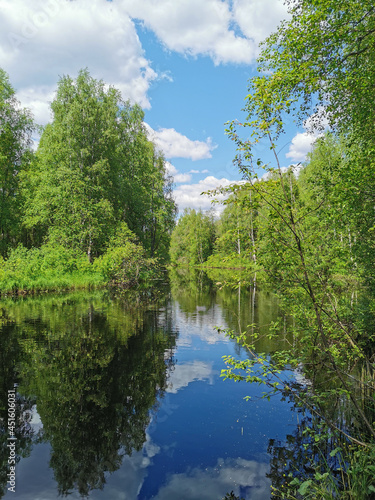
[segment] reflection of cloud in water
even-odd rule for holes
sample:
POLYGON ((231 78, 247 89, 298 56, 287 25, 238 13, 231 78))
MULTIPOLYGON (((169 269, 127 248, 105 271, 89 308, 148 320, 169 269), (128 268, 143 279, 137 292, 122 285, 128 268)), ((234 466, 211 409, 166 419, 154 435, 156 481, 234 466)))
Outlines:
POLYGON ((247 500, 269 500, 270 496, 270 489, 271 481, 265 476, 269 469, 268 464, 241 459, 219 459, 216 468, 207 468, 203 470, 197 468, 185 473, 175 474, 170 477, 168 483, 160 489, 155 499, 158 500, 209 500, 223 498, 226 493, 233 490, 235 494, 243 497, 247 500))
POLYGON ((151 462, 151 458, 152 458, 160 452, 160 447, 154 443, 152 441, 150 436, 147 432, 146 435, 146 441, 143 446, 143 451, 144 455, 142 463, 142 467, 146 467, 149 466, 151 462))
POLYGON ((41 420, 40 416, 37 411, 37 406, 33 405, 30 411, 30 417, 29 422, 32 429, 35 434, 36 434, 43 428, 43 424, 41 420))
POLYGON ((308 378, 307 379, 303 371, 303 365, 301 362, 293 372, 295 381, 299 384, 304 387, 309 387, 313 384, 312 383, 308 378))
POLYGON ((212 362, 210 363, 196 360, 192 362, 178 365, 176 365, 170 375, 168 387, 165 392, 176 393, 183 387, 187 387, 190 382, 208 380, 211 385, 213 382, 213 377, 212 362))
POLYGON ((178 345, 181 346, 190 346, 193 342, 192 337, 199 337, 199 339, 209 344, 214 344, 218 342, 229 342, 229 339, 222 334, 219 334, 214 328, 218 326, 225 328, 227 327, 221 308, 216 304, 211 307, 207 310, 205 306, 196 306, 196 312, 192 313, 187 313, 182 311, 179 303, 175 300, 173 310, 174 318, 174 322, 179 332, 178 345))
POLYGON ((117 471, 108 477, 108 482, 103 491, 95 490, 90 494, 90 498, 97 499, 130 500, 137 498, 142 488, 145 479, 147 475, 147 469, 152 463, 152 458, 160 452, 160 447, 155 444, 148 433, 146 433, 146 440, 141 451, 135 452, 130 456, 124 456, 121 468, 117 471))
MULTIPOLYGON (((160 452, 160 447, 155 444, 149 434, 146 432, 146 440, 141 451, 134 451, 131 456, 125 455, 122 459, 122 465, 118 470, 112 473, 106 473, 107 484, 105 485, 103 490, 95 489, 90 492, 89 498, 93 500, 133 500, 137 498, 148 473, 148 467, 152 465, 152 458, 160 452)), ((56 481, 53 478, 53 474, 48 465, 51 450, 49 445, 43 444, 34 447, 32 451, 35 460, 23 459, 18 463, 17 468, 18 485, 16 498, 20 500, 49 500, 61 498, 58 494, 56 481), (42 487, 34 468, 36 467, 43 471, 44 481, 42 487)), ((77 491, 73 491, 69 496, 69 500, 82 500, 82 496, 77 491)), ((12 497, 11 493, 8 498, 12 497)))

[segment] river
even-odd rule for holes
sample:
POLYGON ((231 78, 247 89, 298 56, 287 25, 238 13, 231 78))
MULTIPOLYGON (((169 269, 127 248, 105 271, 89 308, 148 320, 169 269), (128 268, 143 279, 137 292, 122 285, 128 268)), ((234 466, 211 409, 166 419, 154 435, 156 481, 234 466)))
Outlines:
MULTIPOLYGON (((104 291, 70 293, 2 300, 0 304, 1 352, 1 492, 4 499, 51 500, 59 497, 119 500, 220 500, 232 491, 246 500, 271 499, 271 484, 276 481, 275 454, 295 431, 299 421, 299 414, 291 403, 277 394, 268 400, 262 397, 264 386, 222 379, 221 371, 225 366, 222 356, 231 355, 247 360, 249 353, 233 340, 216 330, 216 326, 237 331, 252 327, 264 333, 278 313, 277 303, 271 294, 244 287, 221 290, 204 277, 181 280, 145 299, 133 294, 115 298, 104 291), (8 425, 8 390, 17 393, 14 435, 10 437, 8 425), (15 443, 16 463, 14 476, 15 492, 9 491, 10 451, 9 443, 15 443)), ((258 348, 271 356, 279 344, 264 337, 258 348)), ((296 374, 286 370, 283 376, 293 379, 296 374)), ((285 347, 287 331, 278 343, 285 347)))

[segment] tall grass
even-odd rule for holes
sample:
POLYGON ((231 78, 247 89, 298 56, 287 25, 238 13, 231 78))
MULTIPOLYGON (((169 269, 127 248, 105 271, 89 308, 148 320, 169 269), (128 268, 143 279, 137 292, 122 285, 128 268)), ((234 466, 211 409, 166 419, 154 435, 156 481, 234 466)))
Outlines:
POLYGON ((0 259, 0 294, 22 294, 30 292, 49 291, 64 289, 92 288, 105 285, 105 279, 99 268, 90 264, 84 254, 59 246, 46 244, 40 248, 27 249, 20 245, 10 252, 8 259, 0 259))

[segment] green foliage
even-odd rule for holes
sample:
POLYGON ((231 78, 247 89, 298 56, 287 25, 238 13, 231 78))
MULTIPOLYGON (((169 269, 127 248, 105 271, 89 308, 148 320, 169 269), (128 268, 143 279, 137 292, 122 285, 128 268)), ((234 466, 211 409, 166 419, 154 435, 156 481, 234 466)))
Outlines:
POLYGON ((112 286, 127 288, 147 282, 151 279, 156 279, 158 275, 159 265, 156 259, 147 258, 144 248, 137 242, 137 238, 129 229, 126 223, 122 223, 118 227, 114 235, 110 240, 105 253, 95 260, 93 268, 103 277, 104 281, 112 286))
POLYGON ((233 491, 229 492, 231 493, 227 493, 223 499, 224 500, 244 500, 243 498, 235 495, 233 491))
MULTIPOLYGON (((257 265, 262 269, 261 275, 278 294, 280 306, 292 319, 293 349, 279 353, 270 360, 256 350, 251 337, 241 336, 241 342, 252 354, 247 362, 228 357, 225 377, 263 384, 268 388, 265 397, 281 390, 301 400, 301 390, 279 379, 279 369, 301 365, 311 384, 302 399, 312 412, 316 412, 331 431, 343 436, 364 453, 373 449, 375 439, 373 390, 374 386, 373 332, 362 319, 374 316, 371 307, 365 312, 363 301, 356 297, 373 293, 374 265, 373 211, 375 194, 374 172, 374 140, 373 127, 375 111, 371 88, 375 70, 373 45, 375 29, 375 10, 372 2, 320 0, 287 1, 291 17, 264 43, 258 62, 260 74, 251 79, 245 107, 248 116, 244 124, 228 123, 227 133, 237 146, 236 163, 258 197, 256 228, 257 265), (327 122, 337 135, 328 132, 316 142, 314 149, 298 177, 291 166, 287 171, 281 167, 277 153, 277 142, 290 122, 290 116, 300 122, 307 119, 312 129, 323 129, 327 122), (267 143, 274 156, 273 166, 255 156, 260 142, 267 143), (250 137, 243 139, 239 130, 241 126, 250 129, 250 137), (259 181, 261 168, 268 174, 259 181), (339 412, 345 407, 345 417, 339 412)), ((314 456, 310 464, 314 474, 305 474, 302 469, 299 476, 284 484, 286 492, 276 491, 280 498, 362 498, 372 496, 373 457, 354 467, 359 455, 348 453, 342 459, 346 466, 340 481, 329 467, 323 470, 317 465, 322 457, 314 456)), ((274 334, 281 333, 281 322, 275 325, 274 334)), ((313 439, 323 442, 322 436, 313 435, 313 439)))
POLYGON ((333 0, 299 0, 288 3, 290 19, 282 23, 278 30, 273 33, 264 44, 258 65, 264 75, 253 81, 255 91, 263 88, 263 98, 267 93, 267 99, 274 104, 274 113, 267 107, 267 114, 256 113, 261 120, 265 118, 265 127, 276 125, 282 130, 282 112, 295 113, 303 120, 316 111, 316 124, 325 116, 332 126, 338 126, 341 131, 356 130, 358 137, 373 137, 373 119, 375 111, 371 88, 371 83, 374 79, 375 63, 372 47, 375 29, 374 6, 372 0, 365 0, 359 4, 356 0, 345 0, 339 4, 333 0))
POLYGON ((213 216, 193 209, 186 209, 180 219, 171 236, 170 255, 171 264, 176 265, 192 266, 204 263, 211 254, 213 249, 213 245, 215 237, 215 233, 213 216))
POLYGON ((31 134, 34 127, 32 119, 28 111, 20 108, 19 103, 15 97, 15 93, 5 72, 0 67, 0 255, 5 256, 9 248, 14 247, 23 237, 21 226, 21 208, 22 198, 19 192, 19 175, 27 166, 32 156, 31 149, 31 134))
POLYGON ((7 76, 0 69, 0 212, 0 255, 6 257, 10 248, 9 259, 1 262, 0 279, 0 291, 48 289, 83 284, 98 284, 108 280, 114 283, 135 283, 154 273, 149 270, 156 265, 154 261, 146 261, 146 257, 155 257, 167 262, 170 237, 174 223, 176 208, 171 191, 172 181, 166 170, 165 160, 147 136, 141 108, 123 100, 119 91, 90 76, 88 70, 81 70, 76 79, 65 76, 60 79, 55 98, 51 105, 53 120, 44 129, 35 156, 30 153, 32 122, 28 112, 20 110, 7 76), (132 231, 134 241, 119 241, 121 229, 125 227, 132 231), (91 264, 99 256, 103 256, 94 269, 91 264), (26 248, 13 249, 21 242, 26 248), (85 254, 87 262, 82 261, 85 254), (134 235, 138 238, 135 244, 134 235))
POLYGON ((152 265, 151 259, 146 259, 143 248, 131 242, 127 242, 122 246, 110 248, 94 262, 94 268, 100 272, 106 282, 114 286, 128 287, 137 284, 145 277, 148 267, 152 265))
POLYGON ((24 293, 28 291, 39 291, 54 290, 60 288, 68 288, 96 286, 105 284, 102 276, 94 270, 93 265, 88 262, 85 254, 76 250, 54 245, 49 243, 39 248, 28 249, 20 245, 9 253, 8 260, 0 260, 0 289, 2 293, 13 292, 24 293))
MULTIPOLYGON (((209 256, 206 262, 207 272, 210 272, 211 268, 225 269, 232 270, 232 274, 239 269, 249 269, 249 274, 253 275, 254 270, 254 266, 251 257, 248 252, 244 252, 240 255, 235 253, 227 254, 215 253, 209 256)), ((228 274, 231 275, 230 271, 228 274)))
POLYGON ((90 262, 104 252, 108 240, 114 233, 118 224, 125 222, 138 237, 149 254, 165 253, 168 242, 168 235, 174 223, 175 206, 170 194, 170 180, 167 176, 163 157, 155 151, 155 146, 148 139, 143 123, 143 113, 140 107, 123 100, 119 91, 91 77, 87 70, 82 70, 75 81, 66 75, 59 82, 55 99, 52 103, 53 120, 44 130, 35 159, 23 177, 23 188, 25 195, 25 211, 24 222, 30 233, 39 235, 39 243, 45 238, 50 242, 79 250, 86 253, 90 262))
POLYGON ((257 218, 259 207, 259 198, 249 183, 236 186, 231 186, 228 191, 232 193, 224 203, 225 208, 217 222, 217 238, 215 242, 214 254, 224 258, 228 257, 232 259, 236 256, 249 262, 256 262, 257 247, 256 244, 258 227, 257 226, 257 218))

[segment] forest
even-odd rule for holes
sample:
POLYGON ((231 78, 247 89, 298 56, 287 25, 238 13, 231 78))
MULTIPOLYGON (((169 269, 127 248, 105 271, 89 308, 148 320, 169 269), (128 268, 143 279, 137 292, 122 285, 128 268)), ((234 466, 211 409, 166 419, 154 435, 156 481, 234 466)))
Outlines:
POLYGON ((279 392, 309 413, 311 425, 301 429, 299 449, 291 448, 274 463, 280 479, 274 498, 345 498, 360 499, 375 498, 375 138, 374 132, 375 114, 375 8, 373 1, 287 0, 290 17, 263 43, 258 60, 258 75, 250 80, 245 101, 246 122, 228 121, 225 131, 238 152, 234 160, 244 182, 209 194, 227 194, 221 217, 189 209, 176 221, 176 206, 172 196, 172 179, 167 175, 165 159, 145 133, 142 108, 123 100, 118 90, 92 78, 86 69, 74 80, 67 76, 60 79, 51 109, 51 122, 42 131, 36 152, 30 147, 36 127, 28 111, 20 107, 6 72, 0 71, 0 255, 0 291, 4 293, 112 284, 125 287, 145 283, 161 265, 205 268, 218 285, 265 287, 277 295, 283 314, 271 326, 270 335, 276 338, 287 323, 294 340, 289 349, 281 350, 270 359, 255 349, 259 335, 249 324, 249 332, 227 332, 251 354, 245 362, 227 356, 223 377, 264 385, 266 398, 279 392), (278 154, 287 127, 292 121, 309 127, 318 137, 305 163, 283 167, 278 154), (301 367, 310 384, 304 390, 278 377, 285 366, 293 368, 301 367), (311 453, 309 467, 293 470, 291 457, 308 449, 311 453), (257 156, 262 149, 272 153, 273 161, 257 156))
POLYGON ((7 74, 0 70, 0 183, 1 187, 0 212, 0 293, 50 290, 66 288, 93 287, 110 283, 125 287, 142 284, 167 260, 170 235, 175 222, 176 207, 172 195, 172 178, 167 175, 165 159, 148 138, 143 121, 144 114, 140 107, 123 100, 119 91, 90 76, 88 70, 81 70, 76 80, 64 75, 58 83, 55 98, 51 105, 51 122, 42 130, 36 126, 29 111, 21 108, 7 74), (32 147, 32 138, 40 130, 41 135, 36 152, 32 147))

